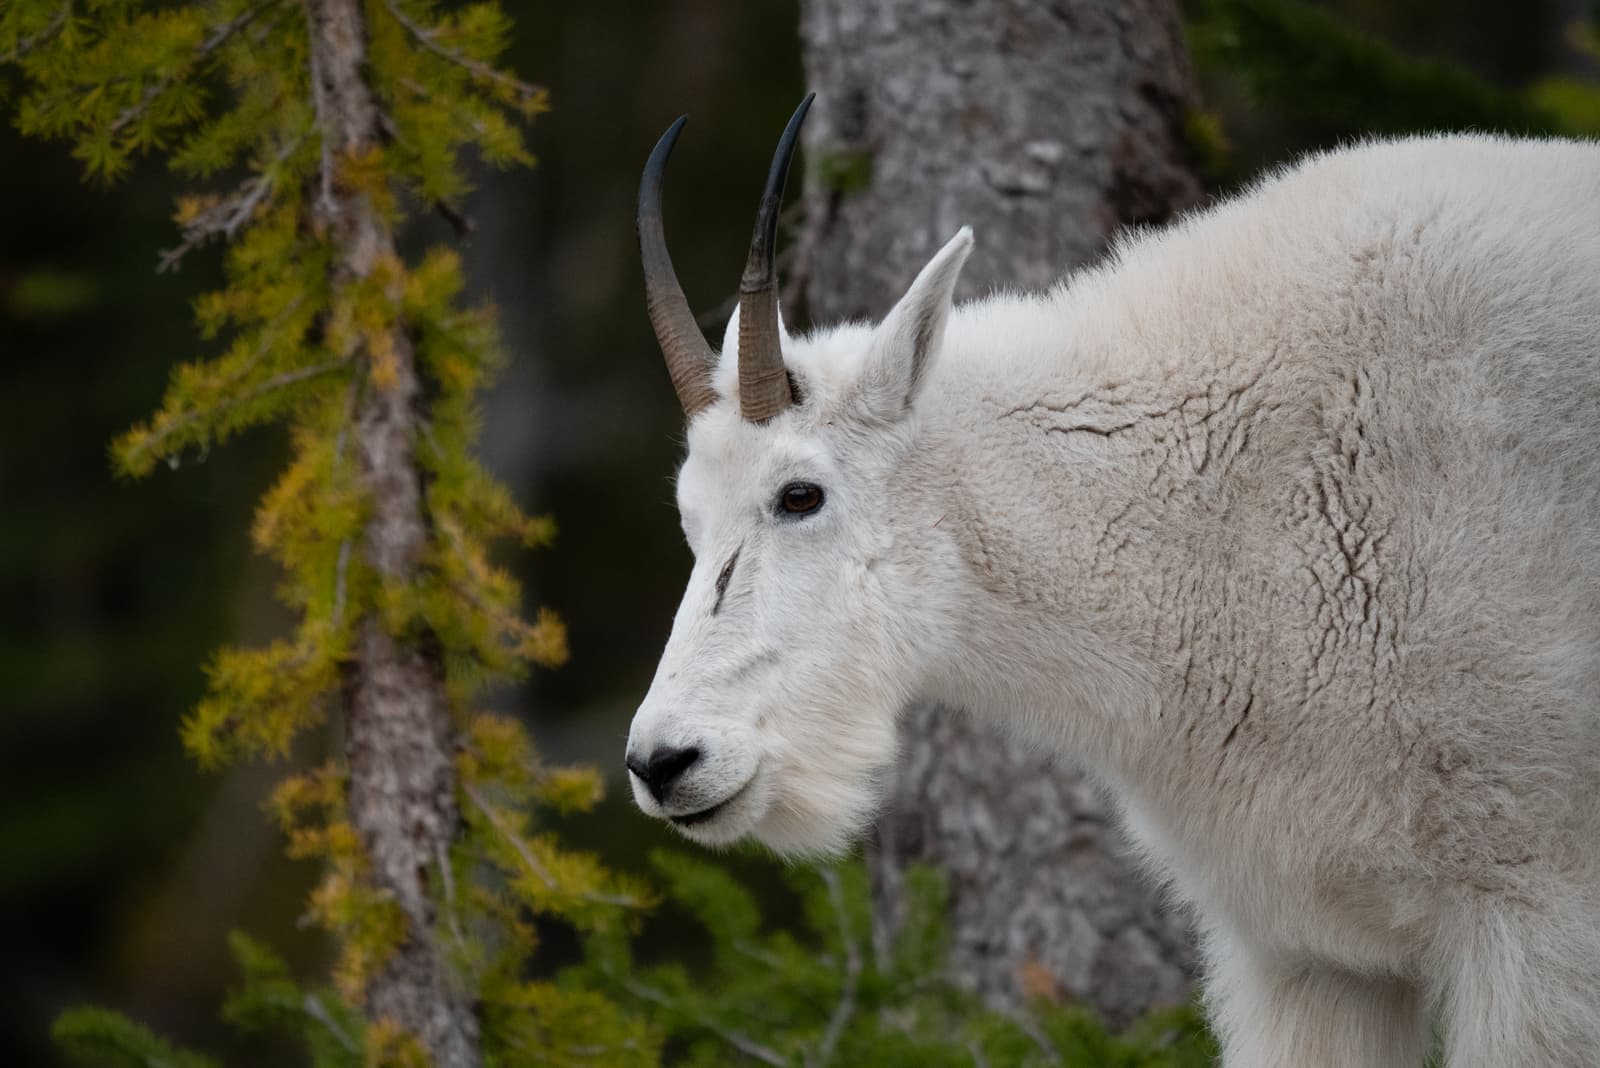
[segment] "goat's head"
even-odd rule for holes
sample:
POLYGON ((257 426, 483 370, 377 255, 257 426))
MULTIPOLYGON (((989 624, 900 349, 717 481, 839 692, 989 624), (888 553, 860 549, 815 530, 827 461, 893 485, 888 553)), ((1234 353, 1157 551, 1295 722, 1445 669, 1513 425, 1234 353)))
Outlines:
POLYGON ((825 853, 843 848, 876 809, 879 779, 896 752, 896 720, 934 654, 941 584, 924 553, 895 521, 909 491, 896 480, 914 440, 918 391, 942 342, 955 281, 973 241, 965 228, 935 256, 881 325, 852 325, 800 339, 790 339, 778 315, 773 252, 779 203, 808 96, 784 130, 763 194, 736 311, 718 357, 705 341, 676 282, 664 241, 660 203, 661 173, 684 120, 671 126, 650 157, 641 186, 638 221, 650 316, 688 420, 689 451, 676 483, 681 520, 696 561, 655 679, 632 724, 626 759, 637 804, 704 844, 721 844, 749 835, 784 853, 825 853))

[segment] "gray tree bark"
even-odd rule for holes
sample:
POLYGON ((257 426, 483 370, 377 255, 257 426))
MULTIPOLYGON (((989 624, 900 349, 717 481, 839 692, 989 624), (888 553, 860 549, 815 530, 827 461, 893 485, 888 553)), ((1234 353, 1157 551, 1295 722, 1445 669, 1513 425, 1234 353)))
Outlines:
MULTIPOLYGON (((1160 222, 1199 199, 1200 189, 1185 152, 1184 124, 1195 97, 1179 16, 1169 0, 801 0, 806 79, 818 96, 806 129, 806 224, 797 246, 796 280, 816 321, 884 314, 928 257, 963 224, 972 224, 978 243, 962 275, 960 297, 1005 286, 1039 290, 1100 253, 1118 226, 1160 222)), ((1002 1004, 1037 995, 1090 1003, 1115 1027, 1151 1008, 1183 1001, 1195 973, 1188 925, 1134 872, 1105 801, 1081 774, 961 716, 918 706, 906 718, 907 746, 891 802, 869 849, 881 931, 893 930, 903 873, 910 863, 933 863, 948 873, 954 962, 957 976, 1002 1004)))
MULTIPOLYGON (((452 757, 452 726, 442 663, 425 638, 401 643, 374 618, 358 622, 356 648, 345 682, 348 811, 371 861, 370 879, 405 912, 408 937, 368 986, 366 1012, 371 1020, 388 1019, 416 1037, 440 1068, 466 1068, 479 1062, 476 1014, 452 976, 436 936, 436 909, 428 887, 429 872, 447 860, 459 823, 452 757)), ((360 0, 306 0, 313 95, 322 146, 322 166, 313 205, 314 220, 334 245, 336 281, 346 283, 370 277, 380 261, 397 259, 393 234, 367 194, 337 179, 341 159, 377 148, 381 138, 378 109, 366 80, 366 28, 360 0)), ((420 390, 410 338, 398 328, 390 336, 395 374, 387 386, 367 378, 355 409, 353 440, 372 509, 360 550, 369 566, 386 580, 408 581, 417 575, 428 540, 420 466, 414 453, 420 390)))

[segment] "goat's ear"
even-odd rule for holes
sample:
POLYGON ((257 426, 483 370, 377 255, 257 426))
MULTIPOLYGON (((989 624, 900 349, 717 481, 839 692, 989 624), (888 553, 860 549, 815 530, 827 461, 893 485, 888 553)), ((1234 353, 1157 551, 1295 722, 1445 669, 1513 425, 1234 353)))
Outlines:
POLYGON ((941 348, 959 273, 973 246, 971 227, 963 227, 919 273, 909 288, 872 335, 860 381, 860 397, 873 414, 888 421, 898 420, 909 410, 931 364, 941 348))

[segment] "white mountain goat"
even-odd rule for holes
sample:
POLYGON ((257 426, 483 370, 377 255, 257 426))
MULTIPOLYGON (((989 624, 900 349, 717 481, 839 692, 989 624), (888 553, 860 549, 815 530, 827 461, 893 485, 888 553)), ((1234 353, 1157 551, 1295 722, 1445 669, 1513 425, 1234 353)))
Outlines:
POLYGON ((689 422, 677 497, 695 565, 655 680, 632 723, 627 760, 638 805, 706 845, 753 837, 787 854, 836 852, 873 817, 906 702, 931 697, 1016 728, 1091 768, 1115 798, 1148 866, 1194 909, 1205 939, 1207 1001, 1230 1068, 1420 1068, 1438 1019, 1450 1068, 1600 1066, 1600 146, 1479 136, 1368 143, 1316 156, 1166 230, 1126 238, 1105 263, 1038 295, 1000 294, 952 309, 952 289, 974 239, 964 228, 923 269, 885 320, 788 337, 778 320, 772 265, 776 212, 805 103, 785 131, 767 183, 739 305, 718 359, 697 330, 666 255, 660 212, 661 173, 683 120, 665 134, 646 167, 638 215, 652 320, 689 422))

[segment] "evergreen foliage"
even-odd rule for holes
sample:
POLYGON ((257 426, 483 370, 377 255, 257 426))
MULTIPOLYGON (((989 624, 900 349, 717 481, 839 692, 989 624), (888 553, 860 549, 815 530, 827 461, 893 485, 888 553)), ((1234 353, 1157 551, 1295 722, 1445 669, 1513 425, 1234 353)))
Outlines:
MULTIPOLYGON (((693 969, 676 962, 643 967, 633 960, 627 930, 598 928, 587 938, 585 962, 551 981, 514 980, 484 1007, 484 1032, 495 1050, 485 1063, 573 1068, 595 1064, 764 1065, 788 1068, 870 1065, 880 1068, 964 1068, 987 1065, 1040 1068, 1210 1068, 1218 1052, 1194 1006, 1152 1014, 1121 1036, 1109 1035, 1088 1008, 1056 1002, 1046 977, 1025 1012, 998 1013, 958 986, 948 972, 944 885, 937 871, 917 868, 910 873, 903 923, 891 945, 874 945, 867 873, 860 863, 789 872, 802 909, 790 926, 764 924, 753 895, 720 868, 704 860, 661 851, 650 858, 672 904, 663 921, 692 920, 709 938, 710 961, 693 969)), ((312 1068, 368 1068, 380 1064, 422 1064, 399 1036, 363 1019, 335 989, 304 989, 271 950, 237 933, 230 943, 242 980, 222 1008, 225 1019, 251 1033, 281 1032, 303 1042, 312 1068)), ((121 1016, 92 1009, 67 1012, 57 1024, 56 1037, 74 1058, 87 1064, 165 1068, 215 1068, 208 1059, 172 1047, 121 1016)))
POLYGON ((1198 62, 1239 78, 1253 98, 1292 117, 1301 131, 1321 141, 1365 135, 1473 129, 1529 134, 1556 130, 1558 116, 1526 96, 1498 88, 1456 64, 1407 56, 1387 44, 1344 24, 1333 14, 1304 0, 1194 0, 1190 4, 1190 41, 1198 62))
MULTIPOLYGON (((1569 134, 1591 137, 1600 136, 1600 84, 1566 76, 1552 76, 1536 82, 1529 90, 1530 99, 1540 108, 1557 117, 1561 131, 1569 134)), ((1568 27, 1567 41, 1577 50, 1593 59, 1600 58, 1600 8, 1592 8, 1588 18, 1568 27)))
POLYGON ((267 947, 236 931, 230 938, 230 948, 242 975, 243 985, 229 994, 223 1009, 224 1018, 242 1030, 253 1034, 279 1030, 300 1039, 306 1046, 312 1068, 363 1068, 365 1020, 331 990, 304 990, 291 977, 287 965, 267 947))
MULTIPOLYGON (((318 125, 310 6, 285 0, 193 0, 189 2, 14 0, 0 8, 0 55, 21 67, 15 119, 25 133, 68 140, 90 179, 108 182, 125 173, 134 154, 159 149, 178 172, 198 179, 243 175, 230 190, 185 196, 175 211, 183 238, 161 258, 166 268, 209 240, 226 240, 226 288, 201 298, 195 310, 202 336, 218 346, 214 357, 177 366, 157 414, 112 444, 114 466, 139 477, 259 424, 286 423, 294 449, 290 465, 257 509, 254 543, 283 567, 282 599, 299 615, 293 634, 260 649, 222 649, 208 668, 209 692, 182 724, 185 746, 206 767, 250 757, 284 758, 297 738, 339 712, 358 627, 374 619, 397 642, 438 658, 456 718, 455 751, 463 826, 434 889, 449 950, 473 1003, 532 1023, 484 1034, 484 1057, 497 1063, 542 1062, 575 1036, 604 1032, 621 1052, 586 1064, 636 1064, 652 1060, 649 1034, 593 993, 526 981, 535 918, 561 920, 587 932, 622 931, 647 898, 642 888, 529 827, 533 805, 582 810, 599 797, 594 773, 544 766, 519 724, 475 707, 486 685, 565 658, 564 630, 549 611, 524 620, 519 585, 490 555, 495 539, 542 547, 554 533, 549 520, 525 516, 471 455, 477 428, 475 397, 502 358, 489 309, 461 306, 461 265, 453 251, 438 248, 412 263, 384 256, 364 278, 341 275, 333 236, 314 224, 328 184, 362 193, 391 227, 423 208, 460 218, 456 202, 469 191, 461 160, 468 149, 493 164, 531 163, 519 125, 545 108, 545 93, 494 67, 510 25, 496 2, 445 9, 429 0, 373 0, 364 7, 367 78, 386 133, 381 148, 334 157, 318 125), (421 470, 429 542, 414 576, 379 575, 360 549, 375 504, 355 453, 353 421, 362 395, 392 389, 398 376, 396 337, 409 340, 426 397, 413 452, 421 470)), ((389 1021, 361 1018, 367 985, 409 933, 399 905, 376 883, 346 809, 347 768, 337 760, 280 784, 272 800, 294 856, 320 859, 326 873, 308 908, 339 944, 333 991, 302 993, 267 950, 241 939, 234 947, 248 981, 226 1012, 244 1026, 287 1025, 307 1035, 315 1063, 406 1063, 421 1049, 389 1021)), ((118 1053, 130 1064, 204 1064, 170 1050, 136 1025, 87 1009, 61 1018, 61 1041, 79 1054, 118 1053)))
POLYGON ((216 1061, 190 1052, 177 1050, 144 1027, 116 1013, 92 1008, 81 1008, 62 1013, 53 1027, 53 1037, 69 1055, 86 1063, 132 1068, 217 1068, 216 1061))
MULTIPOLYGON (((1473 130, 1525 135, 1600 136, 1600 84, 1567 76, 1549 76, 1521 89, 1504 89, 1451 62, 1407 55, 1387 43, 1348 26, 1325 9, 1302 0, 1188 0, 1190 45, 1199 64, 1238 81, 1259 106, 1292 120, 1296 134, 1310 143, 1329 144, 1359 136, 1473 130)), ((1600 54, 1600 15, 1593 14, 1568 28, 1572 46, 1591 55, 1600 54)), ((1216 136, 1195 139, 1209 148, 1219 143, 1216 136)), ((1207 158, 1212 172, 1222 169, 1216 160, 1207 158)))
MULTIPOLYGON (((1473 131, 1528 136, 1564 135, 1586 137, 1600 136, 1600 83, 1564 75, 1544 77, 1518 89, 1496 85, 1454 62, 1411 56, 1382 40, 1347 25, 1326 8, 1303 0, 1184 0, 1191 51, 1200 67, 1241 87, 1258 111, 1285 119, 1296 149, 1332 145, 1364 136, 1473 131)), ((1228 141, 1217 113, 1202 110, 1190 115, 1186 132, 1192 150, 1210 179, 1224 183, 1245 178, 1228 159, 1228 141)), ((1568 27, 1568 43, 1579 51, 1600 57, 1600 13, 1592 13, 1568 27)))
POLYGON ((694 921, 708 937, 712 957, 707 967, 691 970, 676 962, 642 967, 631 958, 626 940, 601 934, 589 938, 585 978, 653 1017, 670 1038, 668 1049, 674 1063, 693 1066, 764 1065, 816 1068, 826 1064, 918 1068, 994 1065, 1081 1068, 1200 1068, 1214 1064, 1218 1052, 1193 1006, 1152 1015, 1122 1036, 1109 1035, 1087 1007, 1057 1003, 1052 981, 1041 968, 1030 1008, 1016 1015, 994 1011, 957 985, 947 969, 946 890, 938 872, 913 868, 905 887, 904 920, 889 945, 874 941, 869 880, 861 863, 789 872, 800 906, 800 922, 791 928, 764 926, 754 898, 722 870, 700 859, 660 852, 651 858, 675 912, 694 921))

